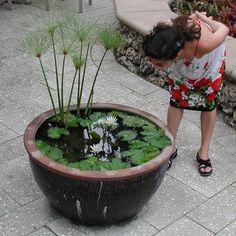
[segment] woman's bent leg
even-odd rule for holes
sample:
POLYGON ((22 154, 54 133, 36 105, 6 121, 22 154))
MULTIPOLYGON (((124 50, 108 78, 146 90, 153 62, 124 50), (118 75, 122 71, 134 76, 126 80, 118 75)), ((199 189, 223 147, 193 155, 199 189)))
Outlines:
POLYGON ((206 112, 202 111, 201 114, 201 144, 199 152, 200 157, 203 159, 208 159, 208 154, 210 143, 212 136, 213 130, 215 123, 217 111, 217 109, 213 109, 215 110, 209 112, 209 111, 206 112))
MULTIPOLYGON (((201 145, 198 153, 200 158, 203 160, 205 160, 209 159, 208 153, 209 151, 210 142, 212 137, 213 129, 215 125, 217 110, 218 109, 214 109, 214 110, 209 112, 209 111, 206 112, 202 111, 201 114, 201 145)), ((204 169, 206 170, 204 171, 209 172, 211 169, 211 167, 208 167, 204 169)))
POLYGON ((168 109, 167 122, 167 126, 172 135, 173 135, 175 141, 176 138, 176 135, 182 118, 183 114, 183 109, 176 108, 170 105, 168 109))
MULTIPOLYGON (((179 109, 174 107, 170 105, 168 109, 167 121, 167 125, 169 130, 173 136, 174 138, 174 143, 176 139, 176 136, 178 129, 179 126, 183 115, 183 109, 179 109)), ((176 158, 177 154, 177 149, 175 149, 175 150, 170 157, 168 164, 167 170, 171 167, 172 163, 172 161, 176 158)))

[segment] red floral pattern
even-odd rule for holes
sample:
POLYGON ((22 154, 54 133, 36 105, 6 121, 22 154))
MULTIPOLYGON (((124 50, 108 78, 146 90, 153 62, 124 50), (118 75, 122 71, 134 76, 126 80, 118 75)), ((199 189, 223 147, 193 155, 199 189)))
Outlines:
POLYGON ((210 94, 205 98, 209 101, 213 101, 215 99, 216 95, 216 93, 215 94, 214 92, 210 94))
POLYGON ((204 111, 209 111, 214 110, 217 105, 222 84, 223 77, 225 65, 225 45, 221 43, 221 45, 199 58, 195 57, 190 61, 183 59, 178 60, 166 69, 167 74, 169 78, 168 83, 170 89, 171 95, 170 104, 178 108, 204 111))
POLYGON ((184 61, 184 64, 187 68, 191 63, 189 61, 184 61))
POLYGON ((210 80, 205 78, 202 78, 202 79, 198 81, 195 83, 194 82, 194 87, 197 88, 199 88, 203 86, 209 86, 210 80))
POLYGON ((206 71, 209 67, 208 62, 206 62, 204 66, 204 68, 206 71))
POLYGON ((222 78, 219 78, 217 79, 211 83, 211 86, 214 91, 218 91, 220 89, 222 82, 222 78))
POLYGON ((182 100, 182 96, 180 91, 178 90, 173 90, 172 93, 172 98, 178 101, 181 101, 182 100))
POLYGON ((188 92, 189 90, 189 88, 184 84, 180 84, 179 87, 180 91, 188 92))
POLYGON ((180 100, 180 105, 182 108, 186 108, 190 106, 189 105, 188 101, 184 100, 182 100, 181 102, 180 100))
MULTIPOLYGON (((221 77, 217 78, 203 78, 199 80, 184 79, 182 78, 179 80, 175 81, 172 79, 168 79, 168 83, 171 91, 171 97, 170 104, 178 108, 186 109, 201 110, 206 110, 210 111, 214 109, 217 103, 217 102, 222 84, 222 80, 224 71, 224 60, 219 69, 221 77)), ((203 69, 208 69, 208 64, 206 62, 203 69)), ((186 60, 184 63, 185 66, 189 66, 186 60)))

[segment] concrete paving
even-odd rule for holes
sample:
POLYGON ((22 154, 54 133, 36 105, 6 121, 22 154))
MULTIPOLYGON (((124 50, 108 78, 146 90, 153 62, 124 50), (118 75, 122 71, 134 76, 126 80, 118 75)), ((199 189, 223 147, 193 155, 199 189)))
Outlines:
MULTIPOLYGON (((164 180, 158 191, 137 217, 131 221, 108 227, 87 227, 73 223, 57 213, 50 205, 37 186, 30 169, 28 158, 23 146, 23 133, 28 123, 37 115, 50 108, 48 97, 39 66, 35 60, 21 51, 20 40, 25 33, 34 29, 42 19, 45 12, 44 1, 34 0, 31 5, 13 4, 12 11, 5 10, 4 4, 0 6, 0 143, 0 236, 27 235, 33 236, 78 235, 100 235, 111 236, 115 235, 174 236, 213 236, 236 236, 236 132, 224 123, 220 113, 218 115, 210 150, 214 171, 211 177, 206 178, 199 176, 195 158, 200 142, 200 132, 199 113, 191 111, 185 112, 178 135, 177 143, 179 154, 171 169, 166 175, 164 180)), ((98 102, 111 102, 124 104, 142 109, 155 115, 165 122, 167 112, 169 95, 166 91, 129 72, 115 61, 114 56, 110 53, 107 57, 98 80, 94 100, 98 102)), ((88 1, 84 0, 82 17, 92 14, 98 17, 100 22, 111 24, 115 27, 118 23, 116 19, 112 0, 95 0, 90 7, 88 1)), ((100 45, 94 45, 89 63, 91 76, 93 74, 98 63, 97 59, 102 51, 100 45)), ((69 8, 73 11, 78 11, 76 0, 67 0, 62 2, 56 1, 57 5, 64 4, 64 8, 69 8)), ((49 66, 46 71, 53 77, 54 73, 49 66)), ((71 72, 69 67, 66 75, 71 78, 71 72)), ((85 91, 88 93, 89 80, 85 91)), ((54 11, 60 12, 60 8, 54 11)), ((56 85, 51 82, 50 86, 56 85)))

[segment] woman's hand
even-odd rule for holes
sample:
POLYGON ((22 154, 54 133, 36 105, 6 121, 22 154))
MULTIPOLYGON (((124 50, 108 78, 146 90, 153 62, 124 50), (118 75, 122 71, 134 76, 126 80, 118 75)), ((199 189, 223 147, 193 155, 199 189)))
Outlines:
POLYGON ((200 12, 196 11, 193 15, 195 15, 195 17, 207 23, 208 23, 209 20, 213 20, 212 16, 209 16, 209 18, 206 14, 206 12, 200 12))
POLYGON ((212 29, 213 33, 220 29, 223 29, 224 28, 227 36, 228 32, 226 32, 227 30, 227 28, 223 23, 213 20, 212 17, 208 17, 204 14, 197 11, 195 13, 198 18, 202 21, 209 25, 212 29))

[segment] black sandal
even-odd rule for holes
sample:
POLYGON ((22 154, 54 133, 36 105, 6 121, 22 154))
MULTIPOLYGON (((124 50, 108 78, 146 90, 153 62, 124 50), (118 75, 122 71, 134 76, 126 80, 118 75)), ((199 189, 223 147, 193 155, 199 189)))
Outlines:
POLYGON ((210 159, 205 160, 201 159, 198 153, 197 154, 196 158, 198 163, 199 163, 199 172, 201 176, 210 176, 212 172, 212 168, 212 167, 210 159), (207 172, 200 170, 204 168, 204 171, 208 166, 209 168, 210 166, 211 170, 207 172))
POLYGON ((173 160, 177 157, 177 148, 174 153, 173 152, 169 159, 168 164, 167 170, 169 170, 172 165, 173 160))

